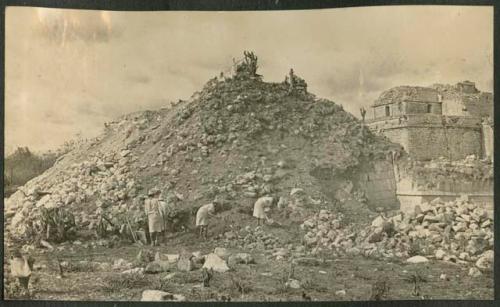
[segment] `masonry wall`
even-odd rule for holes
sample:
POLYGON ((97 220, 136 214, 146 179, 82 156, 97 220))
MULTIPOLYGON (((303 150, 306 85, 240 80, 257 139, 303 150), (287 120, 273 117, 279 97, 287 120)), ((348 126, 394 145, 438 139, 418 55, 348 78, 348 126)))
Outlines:
POLYGON ((383 105, 381 106, 377 106, 373 108, 374 114, 374 118, 377 118, 386 117, 385 108, 387 106, 383 105))
POLYGON ((367 199, 367 204, 370 209, 375 210, 379 207, 388 210, 399 209, 399 202, 396 195, 397 189, 394 173, 394 167, 392 163, 387 161, 378 161, 371 164, 370 167, 365 168, 365 171, 360 175, 359 182, 360 189, 363 190, 367 199))
POLYGON ((408 152, 418 160, 430 160, 442 156, 452 160, 462 159, 469 155, 474 154, 481 157, 481 131, 477 129, 454 127, 407 127, 408 141, 408 152))
POLYGON ((483 155, 488 157, 493 158, 494 140, 493 130, 494 130, 492 125, 487 124, 483 124, 482 126, 483 146, 483 155))
POLYGON ((409 115, 403 120, 400 118, 393 118, 384 120, 374 121, 369 124, 370 129, 382 133, 392 141, 401 144, 410 155, 419 160, 431 160, 442 156, 452 160, 462 159, 469 155, 474 154, 482 158, 483 148, 481 118, 463 117, 444 117, 439 115, 429 114, 420 114, 418 115, 409 115))
POLYGON ((455 175, 450 177, 433 175, 432 173, 417 173, 410 174, 405 172, 403 168, 397 168, 397 194, 401 211, 412 211, 415 206, 423 202, 428 202, 438 197, 445 201, 450 201, 458 198, 467 197, 480 205, 485 209, 493 211, 493 204, 494 184, 493 179, 485 178, 474 178, 465 176, 461 177, 455 175), (430 180, 429 176, 436 176, 430 180))
POLYGON ((484 117, 493 116, 493 97, 491 93, 481 93, 478 97, 473 99, 471 98, 465 97, 463 103, 467 110, 467 115, 472 116, 484 117))
POLYGON ((389 107, 389 116, 397 116, 405 114, 405 105, 403 102, 400 107, 398 104, 394 104, 384 105, 374 107, 374 118, 380 118, 387 117, 386 114, 386 107, 389 107))
POLYGON ((433 103, 415 102, 407 101, 409 102, 405 102, 406 106, 405 113, 408 114, 428 113, 428 105, 432 106, 431 107, 431 112, 429 113, 436 114, 441 114, 442 110, 441 103, 433 103))
POLYGON ((476 95, 457 97, 448 97, 443 100, 443 114, 446 115, 457 116, 492 117, 493 115, 493 95, 490 93, 482 93, 476 95))
POLYGON ((444 98, 442 104, 443 115, 461 116, 465 116, 467 114, 466 113, 463 109, 464 106, 460 98, 444 98))
POLYGON ((408 152, 409 144, 408 130, 404 129, 388 129, 390 130, 385 130, 383 133, 388 139, 395 143, 401 144, 400 145, 404 148, 406 152, 408 152))
POLYGON ((380 118, 387 117, 386 112, 386 107, 389 107, 389 117, 410 114, 428 114, 428 105, 432 106, 430 112, 432 114, 442 114, 442 108, 441 103, 428 102, 430 103, 423 102, 403 101, 404 102, 385 105, 377 106, 374 107, 374 118, 380 118))

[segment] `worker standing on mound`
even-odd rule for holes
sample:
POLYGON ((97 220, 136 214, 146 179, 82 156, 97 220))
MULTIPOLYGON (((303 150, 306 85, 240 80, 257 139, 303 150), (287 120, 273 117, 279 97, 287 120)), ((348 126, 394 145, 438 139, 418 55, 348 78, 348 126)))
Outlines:
POLYGON ((257 218, 257 225, 260 226, 264 219, 268 220, 267 219, 266 211, 270 209, 271 206, 275 203, 275 199, 273 197, 265 196, 267 197, 262 197, 257 200, 254 205, 253 216, 257 218))
POLYGON ((162 214, 162 210, 160 208, 160 201, 158 198, 161 193, 159 189, 154 188, 148 191, 148 197, 145 201, 145 212, 148 219, 148 223, 151 242, 151 246, 158 246, 158 239, 159 235, 163 230, 164 223, 162 214))
POLYGON ((207 239, 208 235, 208 222, 209 216, 214 216, 215 214, 215 205, 217 202, 215 199, 214 202, 204 205, 198 209, 196 216, 196 227, 199 228, 199 236, 205 239, 207 239))

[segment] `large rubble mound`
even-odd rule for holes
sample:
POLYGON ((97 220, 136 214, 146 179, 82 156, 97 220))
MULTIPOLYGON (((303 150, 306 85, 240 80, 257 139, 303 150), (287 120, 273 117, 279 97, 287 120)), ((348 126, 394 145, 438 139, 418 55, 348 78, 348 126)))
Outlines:
POLYGON ((18 190, 6 202, 6 232, 14 239, 28 240, 45 231, 40 221, 42 213, 55 208, 65 209, 75 215, 76 236, 84 230, 94 231, 99 227, 102 215, 106 217, 108 228, 126 225, 137 226, 144 212, 138 196, 145 195, 150 188, 158 188, 171 204, 174 217, 182 212, 189 215, 194 209, 216 197, 222 201, 224 210, 233 210, 252 205, 256 198, 263 195, 287 196, 293 188, 303 189, 310 199, 304 206, 315 208, 327 208, 338 201, 324 193, 336 187, 322 185, 321 181, 341 185, 358 171, 361 163, 387 158, 389 151, 400 150, 400 146, 372 134, 352 115, 344 111, 341 106, 325 99, 320 99, 307 92, 307 83, 290 71, 284 82, 270 83, 262 81, 262 77, 256 74, 257 58, 251 53, 246 53, 244 61, 237 64, 235 72, 232 76, 219 76, 208 81, 204 87, 187 101, 180 100, 168 107, 155 111, 148 111, 129 114, 105 125, 104 133, 93 141, 62 156, 53 167, 18 190))

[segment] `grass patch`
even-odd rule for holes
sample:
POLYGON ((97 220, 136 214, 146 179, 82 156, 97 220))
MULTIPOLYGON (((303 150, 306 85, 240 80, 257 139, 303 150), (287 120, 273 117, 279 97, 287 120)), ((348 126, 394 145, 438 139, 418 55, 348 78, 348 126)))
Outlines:
POLYGON ((306 278, 301 281, 301 286, 304 290, 322 292, 328 292, 328 288, 323 284, 321 284, 317 281, 311 278, 306 278))
POLYGON ((114 275, 109 275, 103 278, 104 284, 105 282, 104 290, 108 292, 112 292, 119 291, 123 289, 136 289, 145 287, 154 288, 161 288, 161 285, 157 282, 153 282, 149 280, 147 276, 143 274, 112 274, 114 275))
POLYGON ((96 270, 96 263, 94 262, 84 261, 82 262, 71 262, 65 267, 63 267, 63 272, 77 273, 84 272, 95 272, 96 270))

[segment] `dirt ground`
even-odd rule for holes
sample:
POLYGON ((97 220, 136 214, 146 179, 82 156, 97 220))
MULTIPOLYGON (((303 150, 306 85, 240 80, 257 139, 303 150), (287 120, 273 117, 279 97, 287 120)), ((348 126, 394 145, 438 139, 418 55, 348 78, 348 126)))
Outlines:
MULTIPOLYGON (((148 289, 158 289, 185 296, 188 301, 220 301, 222 296, 230 297, 232 301, 304 301, 303 295, 314 301, 330 301, 369 300, 372 293, 372 286, 379 281, 386 281, 388 288, 385 299, 411 300, 428 299, 493 299, 493 277, 491 272, 475 278, 468 276, 468 267, 433 260, 422 264, 409 264, 396 259, 391 261, 363 258, 332 258, 323 256, 323 263, 318 266, 295 266, 293 276, 301 285, 300 289, 286 288, 285 283, 290 273, 290 261, 279 261, 261 251, 246 251, 255 258, 256 264, 240 264, 231 271, 224 273, 215 273, 209 287, 202 287, 202 274, 200 270, 181 272, 174 269, 170 272, 130 276, 111 269, 100 271, 90 268, 64 273, 64 278, 58 278, 57 262, 53 253, 49 252, 33 254, 42 268, 33 272, 30 299, 41 300, 108 300, 119 301, 140 300, 142 291, 148 289), (166 281, 161 281, 166 275, 176 272, 174 276, 166 281), (415 275, 420 280, 415 291, 415 275), (441 274, 446 274, 448 280, 441 280, 441 274), (345 294, 338 291, 345 290, 345 294)), ((130 245, 114 248, 103 247, 92 249, 75 246, 56 253, 60 259, 73 264, 81 260, 112 263, 117 259, 122 258, 133 263, 141 247, 130 245)), ((201 242, 193 233, 186 233, 155 249, 165 254, 176 254, 183 251, 208 253, 221 244, 215 240, 201 242)), ((23 297, 6 297, 6 299, 18 299, 23 297)))

